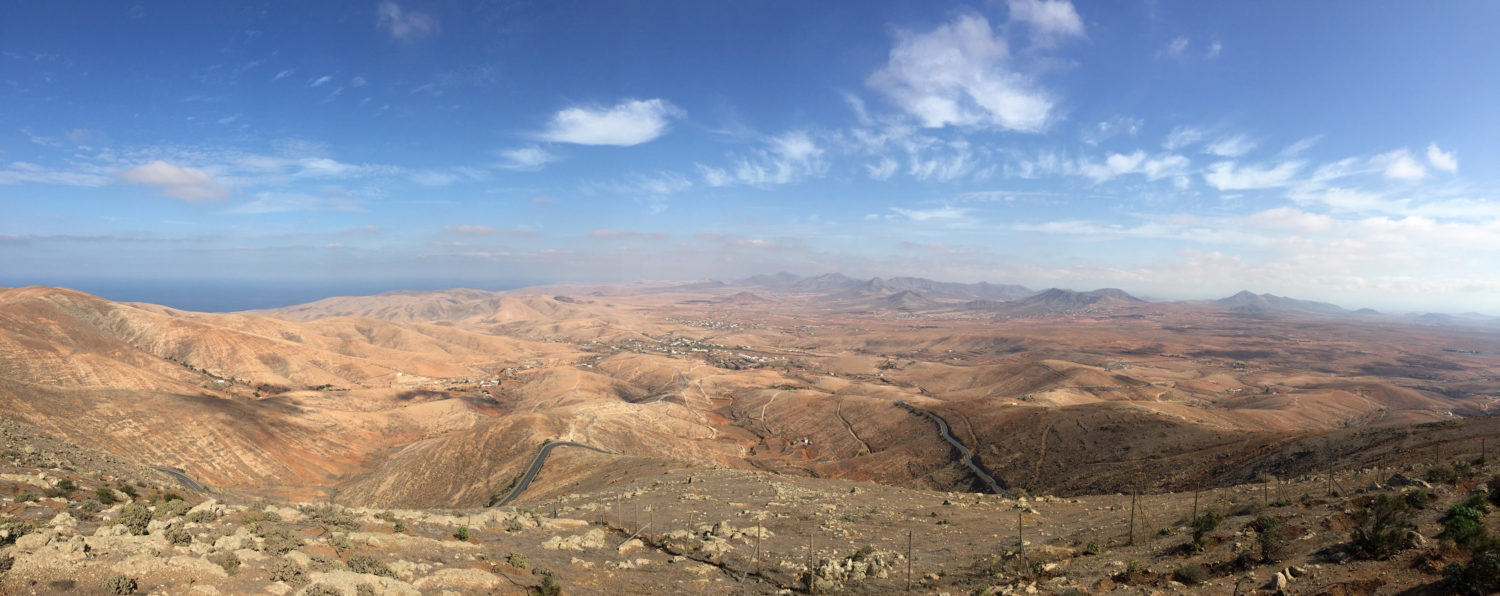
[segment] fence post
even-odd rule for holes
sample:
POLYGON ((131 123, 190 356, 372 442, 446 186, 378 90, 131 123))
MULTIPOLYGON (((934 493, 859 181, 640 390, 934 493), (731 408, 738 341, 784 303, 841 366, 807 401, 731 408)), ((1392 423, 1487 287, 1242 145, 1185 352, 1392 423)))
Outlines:
POLYGON ((911 592, 912 582, 913 550, 912 548, 913 536, 912 530, 908 530, 908 548, 907 585, 906 591, 911 592))
POLYGON ((760 572, 760 563, 761 533, 761 526, 759 521, 757 521, 756 531, 756 536, 755 553, 754 557, 755 561, 755 572, 758 576, 760 572))
POLYGON ((1026 566, 1025 543, 1023 529, 1023 512, 1017 511, 1018 521, 1017 527, 1018 531, 1018 550, 1023 568, 1027 567, 1026 566))

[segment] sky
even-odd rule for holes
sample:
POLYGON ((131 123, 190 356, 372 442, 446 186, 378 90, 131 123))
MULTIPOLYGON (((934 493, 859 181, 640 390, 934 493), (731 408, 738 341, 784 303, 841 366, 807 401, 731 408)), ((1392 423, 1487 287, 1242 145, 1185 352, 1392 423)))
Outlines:
POLYGON ((0 285, 67 285, 109 296, 217 311, 392 289, 501 288, 538 283, 741 277, 779 271, 1006 283, 1079 289, 1115 287, 1156 299, 1218 298, 1244 289, 1382 310, 1500 313, 1500 75, 1499 2, 1257 2, 1012 0, 980 2, 421 2, 7 2, 0 24, 0 285))

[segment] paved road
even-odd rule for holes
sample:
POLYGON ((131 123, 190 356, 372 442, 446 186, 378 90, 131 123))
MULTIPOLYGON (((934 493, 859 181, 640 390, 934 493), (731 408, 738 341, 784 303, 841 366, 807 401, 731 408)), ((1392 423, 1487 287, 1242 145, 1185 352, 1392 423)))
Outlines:
POLYGON ((178 480, 183 486, 195 492, 205 492, 205 488, 200 484, 186 475, 176 470, 170 468, 158 466, 152 466, 153 469, 171 476, 178 480))
POLYGON ((567 441, 546 443, 534 458, 524 474, 507 497, 495 506, 505 506, 521 495, 529 486, 541 469, 546 459, 554 448, 561 446, 569 446, 582 448, 606 454, 613 453, 589 445, 567 441))
POLYGON ((948 423, 941 417, 929 411, 914 406, 903 401, 899 401, 894 404, 915 413, 924 415, 936 422, 939 428, 940 433, 945 440, 958 451, 961 457, 961 462, 966 466, 995 494, 1002 494, 1003 490, 992 476, 984 470, 974 461, 972 452, 952 435, 948 423))

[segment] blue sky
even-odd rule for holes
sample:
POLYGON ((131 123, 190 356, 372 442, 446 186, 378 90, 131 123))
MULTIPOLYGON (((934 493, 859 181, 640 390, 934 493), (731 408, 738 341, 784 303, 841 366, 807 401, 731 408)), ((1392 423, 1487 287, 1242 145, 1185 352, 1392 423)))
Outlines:
POLYGON ((620 2, 12 3, 0 29, 0 282, 106 287, 301 286, 323 292, 571 281, 721 278, 779 271, 1022 283, 1034 287, 1117 287, 1155 298, 1216 298, 1243 289, 1385 309, 1500 312, 1500 197, 1497 192, 1500 77, 1494 76, 1500 4, 1488 2, 1007 2, 620 2))

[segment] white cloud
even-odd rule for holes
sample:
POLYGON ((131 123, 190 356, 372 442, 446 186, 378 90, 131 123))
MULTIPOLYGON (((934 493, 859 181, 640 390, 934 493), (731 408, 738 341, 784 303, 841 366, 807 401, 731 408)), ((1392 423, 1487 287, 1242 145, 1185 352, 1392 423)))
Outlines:
POLYGON ((575 107, 562 110, 554 115, 546 131, 538 135, 542 140, 588 145, 631 146, 651 141, 665 134, 672 119, 683 117, 683 112, 671 103, 661 99, 627 100, 609 108, 591 108, 575 107))
POLYGON ((492 235, 498 232, 497 228, 492 226, 478 225, 459 225, 455 226, 444 226, 443 231, 447 233, 473 235, 492 235))
POLYGON ((1318 189, 1298 189, 1288 194, 1289 198, 1301 204, 1321 204, 1333 212, 1346 213, 1390 212, 1397 207, 1381 196, 1373 193, 1338 187, 1329 187, 1318 189))
POLYGON ((388 1, 380 4, 377 11, 377 26, 386 30, 392 37, 406 42, 410 42, 425 36, 436 33, 441 29, 437 20, 430 15, 420 12, 404 10, 394 2, 388 1))
POLYGON ((1076 167, 1076 173, 1090 178, 1099 183, 1125 174, 1142 174, 1152 181, 1171 176, 1184 175, 1191 161, 1180 155, 1166 154, 1148 158, 1144 152, 1139 150, 1129 154, 1114 153, 1106 157, 1103 163, 1080 161, 1076 167))
POLYGON ((1235 163, 1230 161, 1216 162, 1209 166, 1209 171, 1203 175, 1205 181, 1218 190, 1245 190, 1277 187, 1287 185, 1302 167, 1305 163, 1301 161, 1286 161, 1273 167, 1255 166, 1237 167, 1235 163))
POLYGON ((527 146, 501 151, 500 155, 503 160, 498 166, 502 168, 521 171, 533 171, 542 169, 545 165, 558 159, 554 155, 544 149, 534 146, 527 146))
POLYGON ((271 80, 274 81, 282 79, 290 76, 295 73, 295 69, 286 69, 278 72, 271 80))
POLYGON ((332 77, 329 75, 323 75, 325 76, 318 77, 309 81, 307 86, 316 88, 332 81, 332 77))
POLYGON ((1279 207, 1252 214, 1244 218, 1245 222, 1252 226, 1308 232, 1316 232, 1330 229, 1334 223, 1334 219, 1327 215, 1310 213, 1291 207, 1279 207))
POLYGON ((711 187, 720 187, 729 185, 733 182, 733 178, 726 170, 700 164, 695 164, 705 184, 711 187))
POLYGON ((641 195, 666 195, 684 191, 692 187, 692 182, 679 174, 668 172, 659 172, 653 175, 633 175, 623 182, 615 183, 606 187, 606 189, 620 194, 641 195))
POLYGON ((917 209, 908 209, 892 207, 892 211, 914 222, 941 221, 946 221, 950 222, 968 220, 970 216, 970 210, 966 208, 961 208, 949 206, 925 210, 917 209))
POLYGON ((1427 173, 1425 167, 1413 157, 1409 151, 1404 148, 1372 157, 1372 163, 1384 168, 1384 176, 1391 179, 1412 181, 1419 180, 1425 177, 1427 173))
POLYGON ((190 201, 222 198, 226 191, 206 173, 196 168, 176 166, 161 160, 157 160, 119 173, 121 179, 132 183, 161 186, 163 196, 190 201))
POLYGON ((1054 100, 1046 93, 1036 88, 1029 78, 1010 69, 1008 65, 1009 53, 1005 39, 994 35, 985 17, 969 14, 924 35, 902 33, 889 55, 888 63, 869 77, 866 84, 884 93, 902 109, 918 119, 924 127, 937 128, 949 125, 999 128, 1023 132, 1040 132, 1046 129, 1051 119, 1054 100))
POLYGON ((712 167, 700 171, 707 176, 714 173, 714 179, 760 187, 793 183, 811 177, 820 176, 826 172, 829 165, 825 156, 826 150, 820 146, 807 131, 789 131, 763 140, 764 147, 738 158, 732 170, 725 173, 728 177, 719 177, 712 167))
POLYGON ((1413 197, 1393 198, 1377 193, 1338 187, 1331 187, 1324 189, 1305 189, 1289 193, 1288 197, 1301 204, 1318 204, 1336 213, 1379 214, 1461 222, 1500 224, 1500 202, 1469 197, 1413 197))
POLYGON ((1136 117, 1117 116, 1108 120, 1102 121, 1084 128, 1080 135, 1081 140, 1087 144, 1095 146, 1106 140, 1120 134, 1134 136, 1144 127, 1144 121, 1136 117))
POLYGON ((893 159, 886 157, 882 157, 878 163, 868 164, 864 165, 870 178, 874 180, 881 181, 889 179, 895 172, 898 167, 898 163, 893 159))
POLYGON ((1435 142, 1429 144, 1427 151, 1427 157, 1428 161, 1435 169, 1451 173, 1456 173, 1458 168, 1456 152, 1443 152, 1435 142))
POLYGON ((1171 131, 1163 143, 1163 147, 1169 151, 1179 149, 1193 145, 1199 142, 1205 137, 1205 133, 1199 129, 1192 127, 1182 126, 1178 126, 1171 131))
POLYGON ((1032 28, 1034 39, 1045 44, 1062 37, 1081 36, 1085 33, 1083 24, 1073 5, 1068 0, 1009 0, 1008 4, 1012 21, 1027 22, 1032 28))
POLYGON ((88 187, 96 187, 108 185, 112 180, 109 176, 94 172, 54 170, 37 164, 17 161, 6 164, 0 171, 0 184, 38 183, 88 187))
POLYGON ((1222 43, 1218 41, 1214 41, 1210 46, 1209 50, 1205 53, 1205 58, 1210 59, 1218 57, 1222 51, 1223 47, 1222 43))
POLYGON ((1278 155, 1285 157, 1295 157, 1305 152, 1323 139, 1322 135, 1313 135, 1299 140, 1281 150, 1278 155))
POLYGON ((364 77, 360 76, 356 76, 351 80, 350 85, 356 88, 365 86, 368 82, 364 77))
POLYGON ((359 202, 350 198, 338 196, 318 196, 294 193, 262 192, 255 195, 256 199, 250 202, 239 205, 229 210, 229 213, 240 214, 264 214, 303 211, 361 211, 359 202))
POLYGON ((63 147, 63 143, 55 138, 42 136, 34 134, 29 128, 22 128, 21 131, 32 143, 44 146, 58 148, 63 147))
POLYGON ((1139 172, 1152 181, 1171 176, 1177 178, 1179 188, 1185 186, 1185 173, 1191 161, 1180 155, 1165 155, 1155 157, 1144 162, 1139 172))
POLYGON ((413 182, 425 186, 446 186, 459 180, 460 176, 453 172, 434 170, 422 170, 411 173, 410 178, 413 182))
POLYGON ((1363 161, 1355 158, 1347 158, 1320 166, 1312 174, 1311 181, 1315 183, 1322 183, 1341 178, 1370 172, 1368 166, 1362 165, 1363 161))
POLYGON ((617 239, 621 238, 630 239, 644 237, 643 233, 631 230, 607 229, 597 229, 592 231, 588 235, 589 238, 600 239, 617 239))
POLYGON ((958 147, 951 153, 944 155, 932 155, 924 158, 913 156, 907 173, 920 180, 934 179, 941 182, 949 182, 960 178, 972 172, 976 164, 971 152, 965 147, 958 147))
POLYGON ((1243 134, 1234 136, 1222 137, 1204 146, 1204 152, 1222 157, 1237 158, 1247 153, 1255 147, 1256 143, 1243 134))
POLYGON ((1141 151, 1137 151, 1131 154, 1110 154, 1102 164, 1090 162, 1080 163, 1078 168, 1080 173, 1097 181, 1104 181, 1119 175, 1136 171, 1145 160, 1145 154, 1141 151))
POLYGON ((230 124, 238 120, 241 116, 241 114, 237 113, 230 116, 225 117, 218 120, 217 121, 218 124, 225 125, 230 124))
POLYGON ((1169 57, 1178 58, 1183 56, 1190 44, 1190 40, 1186 37, 1177 37, 1170 42, 1158 52, 1158 57, 1169 57))

